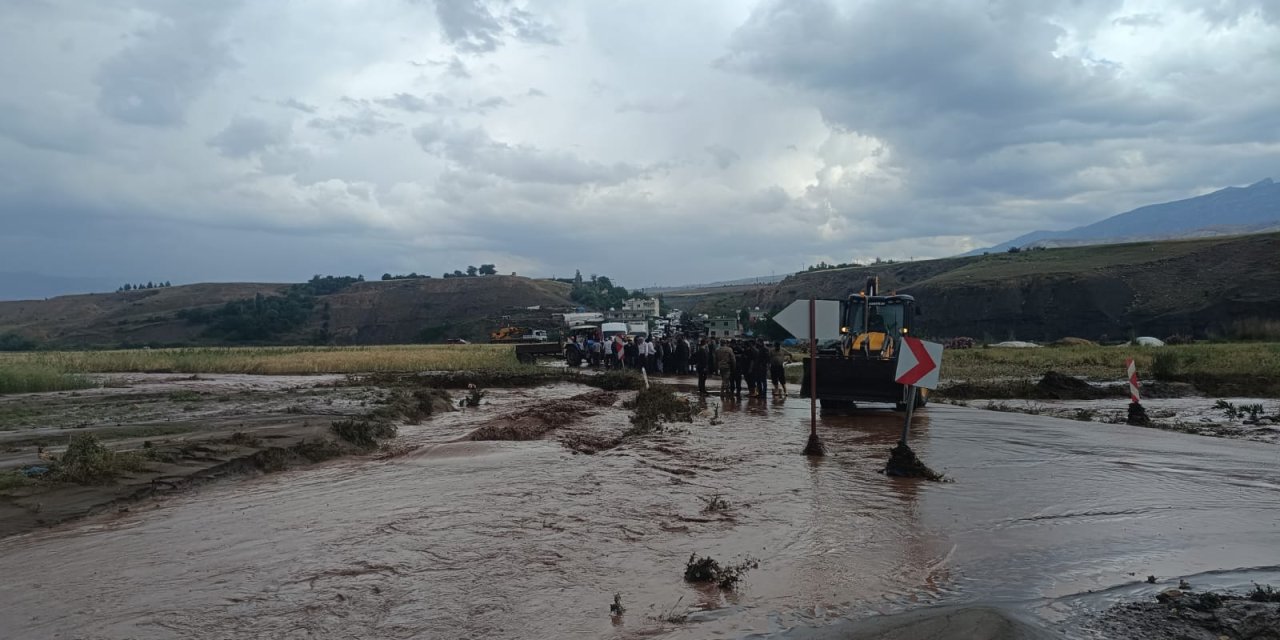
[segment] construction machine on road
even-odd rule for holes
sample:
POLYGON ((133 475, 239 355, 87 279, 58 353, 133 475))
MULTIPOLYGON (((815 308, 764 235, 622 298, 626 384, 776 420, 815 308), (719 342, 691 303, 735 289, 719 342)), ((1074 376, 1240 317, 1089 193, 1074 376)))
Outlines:
MULTIPOLYGON (((840 334, 838 340, 820 346, 816 360, 816 394, 811 394, 809 360, 805 359, 801 393, 802 398, 816 395, 825 414, 850 410, 859 402, 893 403, 898 411, 906 410, 908 386, 895 382, 901 338, 913 334, 915 318, 921 313, 915 299, 909 295, 880 295, 878 277, 868 277, 864 290, 850 295, 840 303, 840 334)), ((920 407, 927 403, 928 391, 921 388, 916 395, 915 406, 920 407)))

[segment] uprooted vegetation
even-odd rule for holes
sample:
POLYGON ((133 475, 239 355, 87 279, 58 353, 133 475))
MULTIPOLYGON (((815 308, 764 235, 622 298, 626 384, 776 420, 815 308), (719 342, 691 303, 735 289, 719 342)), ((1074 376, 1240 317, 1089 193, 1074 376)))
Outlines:
POLYGON ((722 565, 710 556, 700 557, 693 552, 686 563, 684 574, 684 581, 695 583, 713 583, 721 589, 733 590, 747 571, 758 567, 758 561, 749 559, 737 564, 722 565))
POLYGON ((49 476, 52 480, 86 485, 110 483, 122 474, 142 470, 145 461, 142 455, 134 452, 115 452, 104 446, 95 435, 87 433, 80 433, 72 436, 66 450, 62 456, 52 462, 49 468, 49 476))
POLYGON ((624 408, 634 410, 630 420, 633 426, 624 433, 624 437, 642 435, 663 430, 663 422, 692 422, 692 408, 687 400, 676 396, 675 392, 670 386, 655 384, 648 388, 641 390, 634 399, 623 404, 624 408))

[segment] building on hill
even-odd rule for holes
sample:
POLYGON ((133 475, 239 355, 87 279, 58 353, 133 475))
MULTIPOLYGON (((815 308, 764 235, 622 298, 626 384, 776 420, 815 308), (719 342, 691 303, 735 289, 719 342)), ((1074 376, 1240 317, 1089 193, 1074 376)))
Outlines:
POLYGON ((706 326, 709 338, 731 338, 740 336, 741 332, 741 328, 737 317, 716 317, 708 320, 706 326))
POLYGON ((606 321, 631 322, 641 322, 660 315, 659 302, 657 298, 635 298, 625 300, 620 309, 610 309, 606 314, 606 321))

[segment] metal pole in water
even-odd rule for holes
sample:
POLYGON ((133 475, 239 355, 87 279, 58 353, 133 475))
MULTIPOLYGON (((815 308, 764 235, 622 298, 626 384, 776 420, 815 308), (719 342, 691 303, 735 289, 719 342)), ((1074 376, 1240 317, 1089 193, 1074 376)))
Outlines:
POLYGON ((809 386, 811 401, 811 439, 817 438, 816 423, 816 369, 817 365, 816 312, 816 300, 812 297, 809 301, 809 319, 810 359, 809 364, 810 382, 809 386))
POLYGON ((901 439, 901 443, 905 445, 907 442, 917 393, 917 389, 914 385, 910 385, 907 395, 906 406, 906 414, 904 426, 901 439))

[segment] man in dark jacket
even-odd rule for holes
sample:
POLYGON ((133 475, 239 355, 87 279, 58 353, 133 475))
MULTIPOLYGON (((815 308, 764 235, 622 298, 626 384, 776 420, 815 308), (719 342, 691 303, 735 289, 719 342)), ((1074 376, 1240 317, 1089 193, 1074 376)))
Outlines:
POLYGON ((689 366, 691 345, 683 335, 676 337, 675 350, 675 372, 679 375, 686 375, 689 371, 689 366))
POLYGON ((706 388, 706 381, 708 376, 714 368, 714 362, 713 345, 709 345, 706 338, 701 338, 696 350, 693 355, 693 363, 697 370, 698 382, 698 392, 702 395, 708 395, 706 388))

